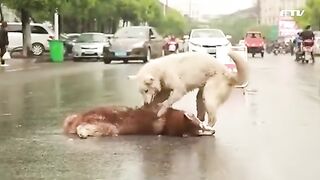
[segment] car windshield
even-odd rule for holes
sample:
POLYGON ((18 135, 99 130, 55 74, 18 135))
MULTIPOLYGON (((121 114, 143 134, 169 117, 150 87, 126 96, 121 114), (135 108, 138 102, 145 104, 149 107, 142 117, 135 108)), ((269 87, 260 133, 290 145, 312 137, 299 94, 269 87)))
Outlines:
POLYGON ((197 31, 193 31, 191 37, 192 38, 223 38, 225 37, 223 33, 221 31, 217 30, 195 30, 197 31))
POLYGON ((119 30, 115 33, 114 37, 117 38, 145 38, 149 35, 147 35, 147 30, 144 28, 123 28, 119 30))
POLYGON ((85 43, 83 42, 87 43, 100 42, 106 42, 106 38, 105 35, 101 34, 82 34, 78 37, 77 42, 80 43, 85 43))
POLYGON ((259 33, 249 33, 248 32, 247 37, 254 38, 261 38, 261 34, 259 33))
POLYGON ((70 41, 75 40, 80 37, 79 36, 79 35, 68 35, 68 40, 72 40, 70 41))

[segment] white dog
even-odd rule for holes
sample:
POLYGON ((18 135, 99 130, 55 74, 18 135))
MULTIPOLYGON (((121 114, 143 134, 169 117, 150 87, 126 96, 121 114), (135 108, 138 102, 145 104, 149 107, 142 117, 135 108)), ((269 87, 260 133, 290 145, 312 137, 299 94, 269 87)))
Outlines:
POLYGON ((204 120, 205 113, 208 113, 209 126, 214 126, 216 119, 216 112, 219 106, 226 101, 229 96, 232 89, 235 85, 241 85, 247 81, 247 64, 239 54, 231 50, 228 54, 235 63, 237 68, 237 73, 230 72, 225 65, 218 62, 215 58, 210 55, 205 53, 189 52, 177 54, 174 54, 156 59, 144 65, 135 76, 129 76, 129 79, 133 79, 137 80, 140 93, 141 93, 146 104, 153 103, 162 103, 162 107, 158 113, 159 117, 163 115, 169 107, 170 107, 177 101, 181 99, 184 95, 193 90, 199 88, 199 91, 197 95, 197 104, 198 118, 204 120))

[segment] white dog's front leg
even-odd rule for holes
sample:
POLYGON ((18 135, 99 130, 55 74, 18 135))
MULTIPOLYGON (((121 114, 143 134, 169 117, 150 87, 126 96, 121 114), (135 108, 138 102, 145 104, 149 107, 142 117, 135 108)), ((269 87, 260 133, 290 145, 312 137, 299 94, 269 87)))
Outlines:
POLYGON ((181 99, 185 94, 185 90, 174 90, 166 101, 163 102, 159 111, 158 112, 158 117, 160 117, 166 113, 168 108, 172 106, 175 102, 181 99))

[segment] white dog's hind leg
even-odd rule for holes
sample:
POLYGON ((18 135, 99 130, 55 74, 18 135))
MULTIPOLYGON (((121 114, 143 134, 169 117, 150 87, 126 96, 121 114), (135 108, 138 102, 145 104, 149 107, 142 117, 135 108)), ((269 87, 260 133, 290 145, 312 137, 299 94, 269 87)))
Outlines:
POLYGON ((207 109, 209 123, 208 123, 210 126, 214 126, 217 120, 216 118, 216 114, 219 107, 222 103, 224 103, 230 94, 232 87, 229 83, 228 79, 225 75, 221 74, 222 75, 217 75, 211 78, 207 81, 205 86, 204 89, 203 96, 205 101, 206 111, 207 109))
POLYGON ((205 115, 206 111, 205 110, 205 106, 203 96, 203 88, 199 88, 199 90, 197 94, 196 100, 197 106, 197 115, 198 119, 200 119, 202 121, 206 120, 205 119, 205 115))

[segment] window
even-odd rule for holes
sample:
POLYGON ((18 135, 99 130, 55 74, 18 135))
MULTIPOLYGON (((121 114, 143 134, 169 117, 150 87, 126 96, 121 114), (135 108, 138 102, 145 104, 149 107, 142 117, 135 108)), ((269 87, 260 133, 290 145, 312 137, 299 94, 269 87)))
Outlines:
POLYGON ((152 29, 149 29, 149 35, 150 37, 156 35, 154 34, 152 29))
POLYGON ((48 34, 48 33, 43 27, 39 26, 31 26, 31 32, 37 34, 48 34))
POLYGON ((125 27, 120 29, 115 33, 114 37, 117 38, 146 38, 148 37, 148 33, 147 28, 142 28, 138 27, 140 28, 132 27, 125 27))
POLYGON ((97 42, 95 43, 106 42, 107 40, 107 39, 104 34, 88 33, 83 33, 85 34, 81 34, 76 41, 79 43, 92 43, 97 42))
POLYGON ((151 28, 152 31, 155 37, 160 38, 162 38, 157 32, 154 28, 151 28))
POLYGON ((10 32, 18 32, 22 33, 22 26, 20 25, 12 25, 8 24, 7 31, 10 32))

